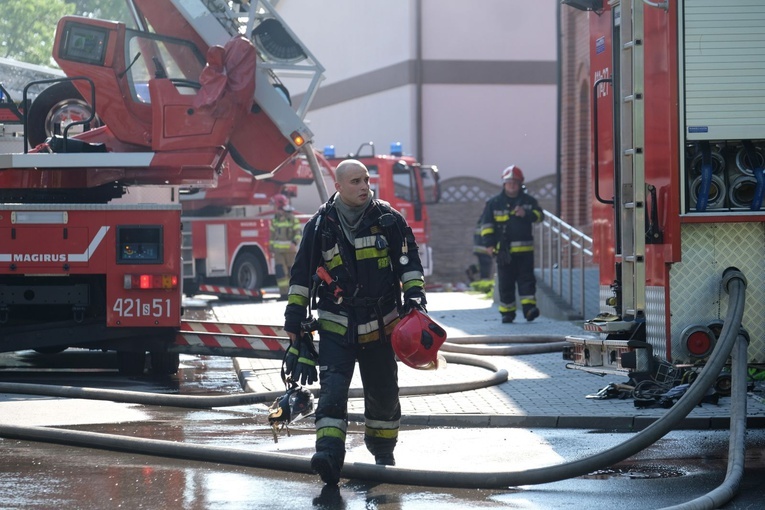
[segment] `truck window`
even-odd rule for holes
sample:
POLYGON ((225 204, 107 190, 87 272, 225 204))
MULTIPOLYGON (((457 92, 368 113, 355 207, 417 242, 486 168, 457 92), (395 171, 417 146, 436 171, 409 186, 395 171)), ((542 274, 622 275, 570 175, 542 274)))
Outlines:
POLYGON ((367 167, 370 177, 370 183, 369 181, 370 189, 374 192, 374 197, 381 198, 379 190, 379 170, 377 165, 368 165, 367 167))
POLYGON ((413 189, 417 189, 413 185, 414 180, 412 174, 412 167, 399 163, 394 163, 393 168, 394 195, 398 198, 411 203, 415 203, 415 197, 413 194, 413 189))
POLYGON ((420 172, 422 183, 424 200, 425 204, 434 204, 439 202, 440 198, 440 189, 438 169, 435 165, 424 165, 420 167, 420 172))
MULTIPOLYGON (((198 83, 201 72, 205 65, 205 60, 194 45, 184 40, 157 36, 149 33, 131 30, 126 30, 126 37, 126 61, 129 67, 127 74, 131 89, 131 93, 135 101, 146 103, 151 103, 148 91, 148 81, 153 78, 168 78, 188 83, 193 82, 198 83)), ((183 93, 196 93, 191 87, 178 88, 183 93)))

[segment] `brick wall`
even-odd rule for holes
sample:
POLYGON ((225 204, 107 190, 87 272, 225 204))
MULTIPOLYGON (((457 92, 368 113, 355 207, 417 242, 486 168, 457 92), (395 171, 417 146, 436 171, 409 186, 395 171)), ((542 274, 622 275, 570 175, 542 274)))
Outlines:
POLYGON ((591 150, 591 102, 592 92, 589 63, 589 38, 588 17, 594 14, 561 5, 562 52, 561 57, 561 132, 560 137, 561 209, 560 218, 589 235, 592 231, 591 205, 593 194, 591 171, 592 165, 591 150))

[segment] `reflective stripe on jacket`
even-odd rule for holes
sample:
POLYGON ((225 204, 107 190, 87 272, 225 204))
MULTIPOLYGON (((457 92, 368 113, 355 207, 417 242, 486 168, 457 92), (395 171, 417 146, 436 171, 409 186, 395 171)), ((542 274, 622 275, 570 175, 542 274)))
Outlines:
POLYGON ((300 244, 302 227, 298 218, 293 214, 289 212, 279 211, 275 215, 270 224, 270 230, 269 245, 272 250, 286 250, 290 249, 292 244, 300 244))
POLYGON ((541 221, 543 216, 542 210, 539 206, 537 200, 524 192, 513 198, 503 192, 487 200, 480 222, 481 236, 483 246, 515 252, 524 251, 533 251, 533 234, 532 225, 541 221), (514 211, 517 205, 525 209, 525 217, 517 216, 514 211))
POLYGON ((292 270, 288 303, 285 313, 285 330, 292 332, 298 332, 300 323, 305 317, 314 275, 317 266, 322 264, 342 291, 343 300, 337 304, 325 284, 318 287, 318 308, 319 328, 346 335, 352 324, 351 336, 360 343, 379 339, 381 325, 388 335, 398 319, 397 304, 400 300, 400 293, 414 287, 424 288, 424 275, 414 235, 402 215, 386 202, 375 199, 371 201, 357 230, 355 240, 352 245, 343 233, 333 201, 338 198, 336 193, 307 223, 302 241, 292 270), (384 215, 392 215, 393 226, 383 227, 380 219, 384 215))

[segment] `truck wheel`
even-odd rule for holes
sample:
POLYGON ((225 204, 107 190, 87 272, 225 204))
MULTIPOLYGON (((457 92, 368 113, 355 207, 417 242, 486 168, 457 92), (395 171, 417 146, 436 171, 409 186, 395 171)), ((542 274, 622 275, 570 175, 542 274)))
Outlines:
POLYGON ((242 253, 236 259, 231 276, 230 284, 234 287, 243 288, 249 290, 258 290, 264 286, 265 272, 262 263, 257 256, 251 253, 242 253))
MULTIPOLYGON (((72 82, 59 82, 43 90, 32 103, 28 111, 27 136, 30 146, 34 147, 43 142, 54 133, 56 124, 60 124, 60 135, 68 124, 88 118, 92 112, 89 104, 85 102, 81 95, 72 82)), ((76 126, 70 130, 70 134, 74 134, 103 125, 97 116, 90 125, 76 126)))
POLYGON ((158 352, 155 351, 150 353, 150 370, 155 375, 171 375, 177 373, 180 365, 178 353, 158 352))
POLYGON ((194 296, 199 293, 199 282, 195 279, 189 278, 183 280, 183 293, 185 296, 190 298, 194 296))
POLYGON ((117 354, 118 370, 121 375, 131 376, 142 375, 144 372, 146 360, 146 352, 122 351, 118 351, 117 354))

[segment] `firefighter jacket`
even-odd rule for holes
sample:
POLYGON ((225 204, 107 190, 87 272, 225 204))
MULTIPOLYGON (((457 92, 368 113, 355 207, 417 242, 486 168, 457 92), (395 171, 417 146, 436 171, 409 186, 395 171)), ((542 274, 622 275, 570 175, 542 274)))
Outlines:
POLYGON ((483 239, 481 234, 482 230, 482 216, 478 218, 478 223, 474 232, 473 241, 473 253, 477 255, 488 255, 487 247, 483 243, 483 239))
POLYGON ((288 302, 285 313, 285 330, 299 334, 301 322, 307 318, 306 310, 309 304, 317 309, 319 331, 330 331, 345 337, 347 341, 362 344, 383 338, 382 331, 388 336, 399 319, 398 307, 401 302, 401 290, 407 295, 424 295, 424 275, 414 235, 402 215, 383 200, 373 199, 365 211, 352 245, 343 232, 334 202, 339 197, 335 193, 307 223, 291 274, 288 302), (316 273, 319 266, 329 273, 331 284, 321 280, 316 273))
POLYGON ((302 227, 299 220, 293 213, 285 211, 277 211, 270 224, 270 231, 269 246, 271 250, 281 251, 290 250, 292 243, 299 244, 302 236, 302 227))
POLYGON ((543 213, 536 199, 526 193, 523 189, 516 198, 510 197, 503 191, 487 201, 481 220, 481 234, 483 247, 494 247, 498 262, 502 262, 503 258, 509 254, 533 251, 533 239, 532 224, 542 221, 543 213), (518 205, 525 210, 525 217, 517 216, 514 211, 518 205))

